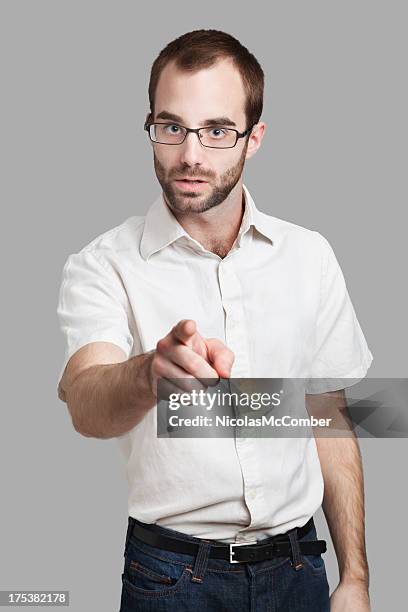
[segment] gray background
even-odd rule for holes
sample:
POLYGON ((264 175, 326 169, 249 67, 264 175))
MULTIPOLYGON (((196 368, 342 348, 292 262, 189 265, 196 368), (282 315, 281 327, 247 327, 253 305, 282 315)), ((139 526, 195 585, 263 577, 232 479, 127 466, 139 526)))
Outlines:
MULTIPOLYGON (((73 430, 67 408, 56 396, 56 382, 65 349, 55 313, 63 264, 70 253, 76 252, 96 236, 134 214, 143 214, 159 191, 143 126, 147 105, 147 87, 150 65, 161 48, 171 39, 186 31, 202 27, 222 28, 236 36, 255 53, 267 74, 264 119, 268 126, 262 149, 246 166, 245 180, 260 210, 322 232, 331 243, 342 266, 352 300, 374 358, 369 376, 407 377, 406 355, 408 302, 405 288, 406 180, 407 155, 406 6, 405 2, 249 2, 240 7, 234 2, 168 3, 3 0, 0 5, 2 268, 2 379, 0 568, 0 589, 70 589, 72 610, 116 611, 119 605, 127 511, 127 489, 124 466, 116 442, 83 438, 73 430)), ((402 484, 408 452, 406 439, 361 440, 365 468, 367 515, 367 543, 371 569, 373 610, 393 609, 405 602, 406 553, 400 542, 405 537, 406 497, 402 484)), ((326 561, 331 587, 336 586, 337 570, 330 540, 326 561)), ((321 510, 317 515, 319 536, 330 539, 321 510)))

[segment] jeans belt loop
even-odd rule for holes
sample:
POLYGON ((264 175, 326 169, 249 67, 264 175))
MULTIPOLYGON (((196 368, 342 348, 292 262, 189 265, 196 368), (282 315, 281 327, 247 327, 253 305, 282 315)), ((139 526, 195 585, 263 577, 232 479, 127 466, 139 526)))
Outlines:
POLYGON ((207 567, 210 552, 211 548, 211 544, 210 540, 202 540, 199 545, 199 549, 195 561, 192 574, 191 581, 196 582, 202 583, 207 567))
POLYGON ((297 528, 293 528, 295 529, 290 530, 287 534, 289 538, 291 546, 292 558, 292 565, 296 571, 300 570, 303 566, 302 558, 298 540, 297 537, 297 528))

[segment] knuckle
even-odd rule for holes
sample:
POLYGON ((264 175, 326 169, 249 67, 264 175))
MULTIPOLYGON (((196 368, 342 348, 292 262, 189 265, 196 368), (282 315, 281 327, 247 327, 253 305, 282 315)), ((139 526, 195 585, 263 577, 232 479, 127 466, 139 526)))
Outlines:
POLYGON ((167 346, 167 343, 165 338, 161 338, 157 343, 156 346, 156 350, 160 352, 165 350, 167 346))

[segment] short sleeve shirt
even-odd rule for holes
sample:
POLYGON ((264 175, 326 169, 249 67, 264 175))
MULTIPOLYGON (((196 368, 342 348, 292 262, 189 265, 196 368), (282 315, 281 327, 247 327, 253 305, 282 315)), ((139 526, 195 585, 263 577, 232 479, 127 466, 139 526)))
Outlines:
MULTIPOLYGON (((65 342, 65 355, 60 372, 61 376, 70 357, 82 346, 95 341, 110 342, 120 347, 128 358, 155 349, 157 343, 180 319, 194 319, 201 336, 220 339, 235 355, 231 376, 237 378, 307 378, 307 393, 318 393, 342 388, 364 377, 373 359, 354 310, 339 263, 328 240, 318 232, 261 212, 244 184, 243 188, 245 207, 239 233, 229 253, 223 259, 207 250, 180 225, 160 194, 144 216, 133 216, 68 257, 63 270, 57 311, 65 342)), ((322 503, 323 479, 314 438, 240 438, 170 439, 157 437, 156 411, 153 407, 134 428, 117 439, 125 461, 129 487, 128 512, 142 522, 153 523, 198 537, 238 543, 274 535, 305 524, 322 503)))

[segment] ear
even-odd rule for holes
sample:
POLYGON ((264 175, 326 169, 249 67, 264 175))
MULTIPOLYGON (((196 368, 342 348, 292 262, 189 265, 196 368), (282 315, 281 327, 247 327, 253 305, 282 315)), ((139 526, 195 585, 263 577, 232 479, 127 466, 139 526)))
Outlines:
POLYGON ((251 158, 256 152, 259 148, 261 144, 266 128, 266 124, 263 122, 259 122, 255 124, 248 138, 248 145, 245 159, 251 158))
POLYGON ((145 123, 145 124, 151 121, 152 117, 152 113, 150 112, 148 112, 146 116, 145 123))

